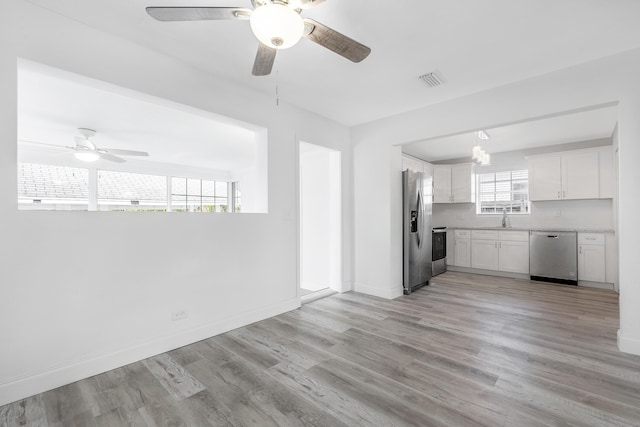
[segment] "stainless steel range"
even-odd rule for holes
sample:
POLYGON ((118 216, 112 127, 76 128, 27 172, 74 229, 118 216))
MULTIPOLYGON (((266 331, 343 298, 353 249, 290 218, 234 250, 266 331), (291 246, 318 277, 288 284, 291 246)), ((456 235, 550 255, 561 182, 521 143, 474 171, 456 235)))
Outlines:
POLYGON ((432 277, 445 272, 447 268, 446 260, 447 254, 446 255, 447 238, 447 227, 434 227, 432 230, 432 277))

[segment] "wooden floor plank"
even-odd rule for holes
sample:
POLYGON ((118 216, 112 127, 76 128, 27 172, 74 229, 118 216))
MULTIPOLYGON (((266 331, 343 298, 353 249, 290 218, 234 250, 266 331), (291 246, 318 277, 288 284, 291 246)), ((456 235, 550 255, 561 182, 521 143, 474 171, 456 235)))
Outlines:
POLYGON ((308 303, 299 309, 53 390, 0 407, 0 426, 296 426, 560 426, 640 426, 640 357, 618 352, 616 345, 618 321, 618 295, 612 291, 452 272, 436 276, 430 285, 409 295, 390 300, 349 292, 308 303))
POLYGON ((184 368, 167 354, 161 354, 145 360, 143 363, 175 400, 181 400, 198 393, 206 388, 184 368))

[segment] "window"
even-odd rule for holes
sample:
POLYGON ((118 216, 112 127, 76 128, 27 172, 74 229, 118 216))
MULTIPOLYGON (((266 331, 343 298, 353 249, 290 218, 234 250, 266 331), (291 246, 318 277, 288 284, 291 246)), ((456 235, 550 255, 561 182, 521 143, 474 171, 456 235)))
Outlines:
POLYGON ((241 196, 240 183, 238 182, 233 182, 232 185, 232 192, 234 200, 233 207, 234 205, 234 212, 240 212, 241 210, 241 196))
POLYGON ((501 214, 506 208, 506 212, 510 214, 529 214, 528 181, 528 170, 520 170, 518 171, 512 171, 482 174, 478 175, 478 193, 477 214, 501 214))
POLYGON ((28 163, 18 163, 18 204, 20 210, 88 210, 88 169, 28 163))
POLYGON ((123 172, 26 163, 18 163, 18 194, 19 210, 82 210, 150 212, 165 212, 169 210, 176 212, 240 212, 241 205, 240 182, 217 181, 123 172))
POLYGON ((230 183, 226 182, 203 180, 187 178, 171 177, 171 207, 172 211, 187 212, 223 212, 232 211, 229 207, 230 183))
POLYGON ((98 180, 98 210, 119 211, 150 211, 163 212, 167 210, 167 178, 163 176, 148 175, 144 174, 99 170, 97 174, 98 180))

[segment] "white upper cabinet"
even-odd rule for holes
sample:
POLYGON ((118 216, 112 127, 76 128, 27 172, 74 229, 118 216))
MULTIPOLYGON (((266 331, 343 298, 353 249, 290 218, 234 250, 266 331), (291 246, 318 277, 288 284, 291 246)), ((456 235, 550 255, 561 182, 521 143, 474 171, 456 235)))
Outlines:
POLYGON ((434 203, 471 203, 475 202, 474 165, 470 163, 468 164, 444 165, 433 165, 434 193, 434 203))
POLYGON ((434 187, 433 196, 433 203, 451 203, 451 167, 447 165, 434 165, 433 170, 433 183, 434 187))
POLYGON ((571 152, 557 153, 546 155, 532 156, 528 158, 529 174, 530 201, 611 198, 613 191, 613 165, 610 146, 595 149, 577 150, 571 152))
POLYGON ((561 198, 562 184, 562 175, 561 170, 562 164, 562 160, 560 156, 545 156, 543 157, 533 157, 528 159, 529 175, 529 197, 531 201, 540 200, 555 200, 561 198))
POLYGON ((451 188, 452 202, 457 203, 471 203, 475 202, 474 168, 474 164, 460 164, 451 166, 451 188))
POLYGON ((600 178, 599 187, 599 198, 613 198, 614 194, 614 179, 613 152, 612 147, 599 152, 599 164, 600 178))
POLYGON ((598 152, 582 152, 584 153, 567 154, 562 156, 562 199, 597 199, 599 196, 599 163, 598 152))

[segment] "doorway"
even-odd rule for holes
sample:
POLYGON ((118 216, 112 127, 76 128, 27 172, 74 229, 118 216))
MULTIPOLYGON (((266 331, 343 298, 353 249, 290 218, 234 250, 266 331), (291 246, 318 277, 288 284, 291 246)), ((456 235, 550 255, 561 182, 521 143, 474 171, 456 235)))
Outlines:
POLYGON ((300 188, 300 295, 303 301, 341 290, 342 272, 341 180, 341 155, 339 151, 300 141, 300 160, 299 164, 300 188))

